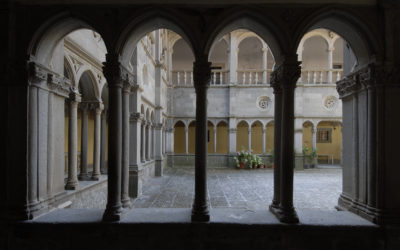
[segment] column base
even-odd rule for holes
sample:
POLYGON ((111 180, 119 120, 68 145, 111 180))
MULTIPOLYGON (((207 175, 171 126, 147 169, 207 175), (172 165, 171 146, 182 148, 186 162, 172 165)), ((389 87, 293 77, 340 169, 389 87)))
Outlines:
POLYGON ((125 198, 124 198, 121 200, 122 206, 124 209, 130 209, 132 205, 129 197, 125 198))
POLYGON ((210 221, 210 217, 208 207, 206 206, 199 209, 198 207, 197 209, 195 208, 192 209, 191 221, 194 222, 208 222, 210 221))
POLYGON ((270 204, 269 208, 270 212, 274 214, 276 217, 279 212, 280 214, 280 211, 279 202, 274 201, 270 204))
POLYGON ((84 174, 79 174, 78 179, 78 180, 82 181, 86 181, 91 180, 91 178, 88 173, 82 173, 84 174))
POLYGON ((121 220, 122 216, 122 212, 121 205, 116 205, 118 206, 107 207, 103 215, 103 221, 108 222, 116 222, 121 220))
POLYGON ((76 181, 67 181, 67 185, 66 183, 65 188, 67 190, 76 190, 78 187, 78 182, 76 181))
POLYGON ((90 179, 90 180, 95 181, 99 181, 100 177, 100 174, 93 174, 90 179))
POLYGON ((270 207, 270 211, 275 215, 280 222, 290 224, 294 224, 299 223, 299 219, 297 214, 294 208, 293 207, 289 209, 282 209, 282 207, 276 207, 271 205, 270 207))

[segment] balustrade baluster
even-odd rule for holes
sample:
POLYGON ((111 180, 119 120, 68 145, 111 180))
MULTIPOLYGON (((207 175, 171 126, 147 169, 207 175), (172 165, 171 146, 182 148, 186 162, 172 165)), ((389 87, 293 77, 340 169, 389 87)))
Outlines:
POLYGON ((320 83, 323 83, 323 71, 321 71, 320 74, 320 83))
POLYGON ((212 72, 212 85, 216 85, 216 72, 212 72))
POLYGON ((180 71, 176 72, 177 76, 177 84, 180 85, 180 72, 178 72, 180 71))
POLYGON ((253 84, 252 79, 252 72, 249 72, 249 83, 247 84, 253 84))
POLYGON ((317 73, 315 70, 313 73, 313 83, 316 84, 317 77, 317 73))
POLYGON ((310 76, 310 71, 307 71, 307 83, 309 84, 311 83, 310 79, 311 81, 310 76))
POLYGON ((255 72, 255 84, 258 84, 258 72, 255 72))
POLYGON ((187 72, 185 71, 183 72, 184 76, 184 85, 187 85, 187 72))

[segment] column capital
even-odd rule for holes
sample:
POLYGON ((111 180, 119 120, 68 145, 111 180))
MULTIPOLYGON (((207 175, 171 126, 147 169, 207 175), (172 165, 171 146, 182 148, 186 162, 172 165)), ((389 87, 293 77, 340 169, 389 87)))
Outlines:
POLYGON ((80 102, 78 106, 79 106, 79 110, 80 108, 83 112, 87 112, 91 107, 90 108, 91 103, 87 102, 80 102))
POLYGON ((48 73, 48 71, 41 65, 35 62, 28 62, 28 72, 29 82, 32 84, 37 84, 42 82, 47 81, 48 73))
POLYGON ((155 122, 154 127, 156 130, 161 130, 163 128, 163 124, 161 123, 156 123, 155 122))
POLYGON ((193 74, 194 86, 196 89, 201 88, 206 88, 209 86, 211 78, 211 62, 208 61, 208 56, 204 55, 201 57, 196 58, 196 60, 193 65, 193 74))
POLYGON ((69 101, 74 102, 81 102, 81 96, 76 88, 71 86, 70 89, 69 97, 69 101))
POLYGON ((48 73, 47 78, 47 82, 49 90, 59 95, 64 97, 68 97, 70 84, 66 78, 59 75, 58 74, 48 73))
POLYGON ((229 127, 228 132, 236 133, 237 132, 237 128, 230 128, 229 127))
POLYGON ((109 87, 116 87, 123 88, 125 83, 132 84, 134 84, 134 79, 131 75, 128 70, 126 70, 120 62, 119 57, 119 55, 115 53, 107 53, 106 56, 106 60, 103 64, 103 74, 107 80, 107 83, 109 87))
POLYGON ((131 113, 129 119, 132 122, 141 122, 143 118, 143 115, 141 113, 137 112, 135 113, 131 113))
POLYGON ((295 88, 296 84, 297 81, 301 74, 301 69, 300 64, 302 63, 296 60, 288 60, 279 65, 271 74, 271 85, 274 89, 274 92, 284 88, 295 88))
POLYGON ((97 113, 101 113, 102 111, 103 109, 104 111, 104 104, 101 102, 92 102, 88 103, 89 105, 89 109, 92 110, 93 110, 97 113))

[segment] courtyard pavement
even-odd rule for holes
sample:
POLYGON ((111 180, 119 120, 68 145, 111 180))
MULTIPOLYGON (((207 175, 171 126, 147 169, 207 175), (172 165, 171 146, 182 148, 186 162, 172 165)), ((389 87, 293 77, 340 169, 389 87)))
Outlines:
MULTIPOLYGON (((237 208, 253 210, 266 209, 271 202, 273 194, 273 170, 269 169, 231 169, 208 169, 208 198, 211 208, 237 208)), ((153 178, 145 185, 143 194, 133 201, 133 207, 140 208, 191 208, 194 195, 194 168, 165 168, 163 177, 153 178)), ((294 207, 302 209, 335 210, 342 186, 342 168, 325 168, 323 169, 309 169, 302 171, 295 171, 294 182, 294 207)))

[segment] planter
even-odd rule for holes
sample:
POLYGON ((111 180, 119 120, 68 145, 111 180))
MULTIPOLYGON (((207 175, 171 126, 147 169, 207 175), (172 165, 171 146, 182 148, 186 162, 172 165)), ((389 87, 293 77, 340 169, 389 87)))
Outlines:
POLYGON ((240 168, 244 168, 245 167, 244 163, 240 163, 240 168))

